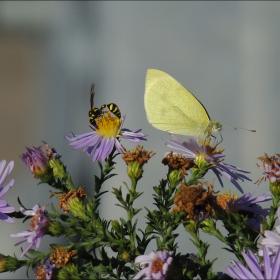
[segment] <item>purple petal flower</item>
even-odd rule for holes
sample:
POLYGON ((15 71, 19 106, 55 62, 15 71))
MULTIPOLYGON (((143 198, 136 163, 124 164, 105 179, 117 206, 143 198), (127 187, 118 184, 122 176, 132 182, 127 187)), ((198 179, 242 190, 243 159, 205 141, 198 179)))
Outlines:
POLYGON ((54 262, 53 264, 50 260, 50 258, 45 258, 45 263, 37 267, 35 275, 36 277, 37 275, 36 279, 45 279, 50 280, 52 278, 53 274, 53 270, 56 266, 54 262))
POLYGON ((258 163, 257 166, 263 170, 263 175, 259 180, 258 178, 257 183, 261 183, 262 181, 267 179, 269 180, 271 184, 278 185, 279 185, 280 181, 280 154, 278 154, 275 156, 268 156, 266 153, 265 156, 262 156, 257 159, 260 159, 261 160, 263 165, 261 167, 258 163))
POLYGON ((46 278, 47 280, 51 279, 52 275, 52 272, 56 265, 50 261, 49 257, 45 262, 44 267, 44 268, 46 272, 46 278))
POLYGON ((166 143, 169 148, 179 150, 183 156, 194 161, 202 159, 213 166, 210 169, 214 172, 218 179, 222 187, 223 185, 221 178, 222 174, 229 179, 236 187, 239 191, 243 193, 242 187, 238 184, 237 180, 239 179, 242 181, 247 180, 251 181, 251 179, 240 173, 251 173, 241 169, 232 165, 227 164, 223 162, 225 155, 222 155, 221 152, 213 153, 210 154, 207 149, 206 143, 198 144, 194 139, 190 138, 188 142, 183 142, 179 140, 179 139, 172 135, 172 140, 164 139, 166 143))
POLYGON ((40 147, 32 147, 35 149, 33 149, 26 147, 27 151, 27 153, 23 154, 20 157, 25 164, 34 175, 35 178, 39 178, 38 177, 46 172, 48 168, 48 159, 44 152, 42 151, 40 147))
MULTIPOLYGON (((264 236, 265 236, 260 243, 261 244, 270 249, 274 255, 277 252, 280 247, 280 225, 278 225, 277 227, 276 225, 276 230, 278 233, 278 234, 274 232, 267 230, 264 231, 264 236)), ((277 211, 278 219, 279 221, 280 219, 280 206, 277 211)), ((260 250, 258 255, 262 255, 264 251, 260 250)))
POLYGON ((90 126, 94 131, 78 135, 72 134, 72 137, 65 136, 65 139, 69 141, 71 146, 75 149, 79 149, 84 147, 83 151, 87 153, 89 157, 92 156, 92 161, 104 161, 108 157, 115 147, 119 153, 124 153, 125 151, 124 147, 120 143, 120 139, 123 138, 132 142, 138 143, 142 140, 146 140, 145 138, 147 135, 140 133, 141 129, 133 131, 126 129, 121 129, 126 116, 121 120, 117 117, 106 112, 99 117, 96 121, 97 126, 90 126))
POLYGON ((269 214, 269 210, 268 208, 262 209, 260 205, 257 203, 269 201, 272 199, 271 194, 269 191, 268 193, 262 194, 258 196, 255 198, 251 198, 253 194, 249 193, 247 193, 240 197, 236 200, 232 200, 229 202, 227 204, 226 210, 233 212, 243 211, 253 213, 253 217, 248 218, 247 222, 247 226, 253 229, 260 230, 260 226, 262 222, 263 217, 267 216, 269 214))
POLYGON ((250 198, 254 195, 251 193, 247 193, 243 195, 233 202, 230 202, 228 205, 228 209, 238 211, 242 210, 247 211, 266 216, 269 212, 269 209, 252 209, 252 205, 254 205, 261 202, 264 202, 272 200, 271 193, 269 192, 260 195, 254 198, 250 198))
POLYGON ((26 254, 31 247, 35 246, 36 251, 39 247, 41 242, 42 237, 47 233, 48 233, 48 228, 50 224, 50 219, 46 216, 47 212, 45 206, 41 207, 37 203, 33 208, 32 210, 28 210, 22 209, 22 213, 26 215, 32 215, 33 217, 32 221, 30 223, 31 229, 29 230, 14 234, 11 234, 10 237, 23 237, 23 239, 19 242, 15 244, 15 246, 25 242, 28 242, 29 244, 22 253, 20 257, 20 258, 26 254))
POLYGON ((157 252, 153 251, 148 255, 143 255, 136 257, 135 262, 135 264, 140 264, 141 270, 132 278, 135 279, 140 279, 144 274, 146 277, 142 279, 153 279, 164 280, 166 277, 169 269, 173 259, 171 256, 172 252, 163 251, 159 251, 157 252))
POLYGON ((12 170, 14 166, 14 161, 9 162, 5 169, 6 161, 7 160, 1 160, 0 165, 0 220, 2 220, 8 223, 14 223, 14 220, 5 213, 12 213, 16 210, 15 209, 14 207, 8 205, 7 201, 3 199, 1 199, 14 184, 14 179, 11 179, 8 184, 4 187, 3 186, 5 180, 12 170))
POLYGON ((237 267, 233 268, 229 266, 226 269, 229 274, 236 279, 280 279, 280 247, 277 251, 275 259, 269 256, 269 249, 264 246, 264 254, 263 263, 259 265, 257 256, 249 250, 246 255, 243 251, 242 255, 249 268, 248 270, 244 265, 237 261, 231 261, 237 267))

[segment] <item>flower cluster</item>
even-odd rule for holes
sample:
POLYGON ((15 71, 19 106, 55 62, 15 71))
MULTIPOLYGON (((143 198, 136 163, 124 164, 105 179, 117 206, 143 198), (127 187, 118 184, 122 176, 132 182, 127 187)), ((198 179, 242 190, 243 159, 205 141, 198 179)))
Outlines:
MULTIPOLYGON (((32 209, 27 209, 18 198, 21 207, 19 211, 2 198, 14 184, 14 178, 3 184, 15 165, 12 160, 6 167, 6 160, 0 161, 0 222, 13 223, 15 219, 29 220, 29 229, 9 235, 22 239, 14 245, 28 243, 19 257, 0 254, 0 273, 11 272, 25 266, 32 269, 37 280, 50 279, 154 279, 162 280, 179 279, 243 279, 280 279, 280 225, 274 225, 280 221, 280 190, 279 186, 280 154, 271 157, 267 155, 259 158, 262 162, 263 175, 257 182, 264 182, 268 179, 270 192, 265 191, 260 195, 243 191, 241 184, 244 180, 251 181, 247 176, 249 172, 225 162, 224 148, 218 147, 220 143, 212 145, 210 137, 199 142, 192 138, 182 141, 174 136, 170 139, 164 139, 167 146, 173 150, 166 152, 161 162, 166 170, 167 175, 153 187, 153 207, 148 207, 140 197, 148 187, 139 185, 149 162, 156 160, 155 152, 146 150, 138 143, 148 138, 139 130, 131 130, 123 128, 125 116, 121 118, 121 113, 117 105, 113 103, 103 105, 99 108, 93 108, 93 86, 91 97, 90 126, 92 131, 80 135, 64 136, 74 150, 81 148, 94 162, 98 161, 100 174, 91 175, 95 182, 90 186, 76 185, 59 154, 45 142, 42 146, 29 148, 20 157, 41 187, 50 186, 50 196, 41 207, 37 202, 32 209), (100 204, 104 202, 108 189, 104 189, 104 183, 109 183, 117 174, 112 173, 116 164, 115 159, 120 153, 123 160, 120 164, 126 169, 129 183, 125 183, 125 188, 115 186, 111 189, 116 201, 115 206, 123 209, 126 215, 117 219, 104 219, 100 212, 100 204), (239 259, 223 269, 226 273, 213 271, 213 264, 217 256, 208 255, 209 244, 200 238, 201 231, 218 239, 226 250, 239 259), (219 183, 223 187, 222 177, 226 177, 242 194, 241 196, 229 191, 219 192, 214 184, 214 177, 211 183, 203 179, 208 172, 218 178, 219 183), (198 252, 181 252, 182 248, 177 238, 179 226, 185 230, 186 238, 190 237, 198 252), (46 241, 45 235, 65 237, 64 245, 52 242, 46 252, 40 252, 40 243, 46 241), (128 150, 120 143, 123 138, 137 144, 134 150, 128 150), (147 219, 146 225, 139 227, 138 220, 141 210, 147 219), (262 202, 271 202, 270 208, 262 207, 262 202), (152 246, 151 252, 147 246, 152 246)), ((151 175, 157 175, 154 168, 150 168, 151 175)), ((154 183, 158 182, 158 178, 153 177, 154 183)))
MULTIPOLYGON (((258 251, 258 255, 263 256, 263 260, 261 263, 258 259, 257 254, 255 254, 249 249, 247 253, 243 252, 242 255, 248 267, 247 269, 242 263, 236 261, 232 261, 232 263, 235 267, 233 268, 229 266, 226 269, 230 275, 237 279, 280 279, 280 226, 276 227, 278 234, 271 231, 266 230, 264 233, 265 238, 263 238, 260 244, 263 245, 263 249, 258 251)), ((278 220, 280 221, 280 207, 277 211, 278 220)))
POLYGON ((221 185, 223 185, 221 178, 222 174, 231 181, 236 187, 239 191, 243 193, 243 191, 241 187, 237 181, 240 180, 242 181, 247 180, 251 181, 251 179, 241 173, 250 173, 232 165, 224 163, 223 161, 225 157, 222 153, 224 149, 216 149, 218 145, 212 146, 210 144, 210 140, 200 144, 191 138, 188 142, 183 142, 174 136, 169 140, 165 139, 167 147, 177 150, 186 158, 191 160, 202 170, 206 173, 209 168, 214 172, 218 179, 221 185))
MULTIPOLYGON (((258 249, 258 254, 254 254, 249 248, 246 253, 242 252, 243 259, 247 265, 247 268, 240 262, 236 261, 232 261, 232 263, 235 267, 228 266, 226 269, 229 274, 236 279, 280 279, 280 227, 279 225, 275 227, 277 233, 270 230, 265 230, 263 233, 264 237, 259 244, 263 246, 263 249, 258 249), (258 259, 258 255, 263 257, 264 260, 258 259)), ((246 211, 251 211, 260 215, 265 216, 269 214, 269 209, 261 209, 260 207, 256 207, 256 213, 248 203, 252 202, 256 203, 271 200, 270 193, 267 193, 255 199, 250 199, 250 194, 248 194, 241 199, 238 199, 232 203, 233 207, 237 207, 246 211)), ((271 174, 277 173, 278 167, 274 162, 275 156, 269 158, 267 154, 265 159, 272 163, 271 166, 266 168, 270 170, 265 176, 272 182, 276 182, 276 180, 272 179, 271 174)), ((278 222, 280 221, 280 208, 278 204, 277 212, 278 222)), ((280 197, 274 197, 274 201, 279 201, 280 197)), ((276 208, 271 207, 270 211, 276 210, 276 208)), ((261 182, 267 178, 262 177, 261 182)), ((274 218, 272 215, 273 223, 274 225, 274 218)), ((264 160, 263 156, 260 160, 264 160)), ((257 229, 260 231, 259 226, 257 229)))

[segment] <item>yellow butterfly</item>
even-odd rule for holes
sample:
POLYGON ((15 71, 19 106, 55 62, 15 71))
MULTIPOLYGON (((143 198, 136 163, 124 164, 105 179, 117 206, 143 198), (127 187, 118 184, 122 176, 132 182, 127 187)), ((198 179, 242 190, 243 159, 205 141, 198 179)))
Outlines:
POLYGON ((145 93, 144 97, 145 109, 149 123, 158 129, 171 133, 192 136, 194 136, 202 140, 209 138, 213 133, 222 129, 222 125, 218 122, 211 120, 206 110, 201 102, 181 84, 168 74, 162 71, 154 69, 148 69, 146 77, 145 93))

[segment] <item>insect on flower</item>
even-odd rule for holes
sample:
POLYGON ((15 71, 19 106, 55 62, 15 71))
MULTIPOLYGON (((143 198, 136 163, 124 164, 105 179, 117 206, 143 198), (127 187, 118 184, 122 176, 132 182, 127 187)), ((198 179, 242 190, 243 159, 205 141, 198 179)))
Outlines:
POLYGON ((91 125, 95 126, 95 127, 97 126, 96 119, 102 116, 104 113, 103 109, 104 109, 107 107, 110 111, 112 113, 118 117, 120 120, 121 116, 121 113, 118 107, 115 103, 103 104, 100 108, 94 107, 94 94, 95 96, 94 89, 95 85, 96 84, 92 83, 90 93, 90 100, 91 108, 89 111, 89 117, 91 125))
POLYGON ((91 108, 89 112, 90 124, 90 128, 94 131, 78 135, 72 134, 72 137, 65 136, 65 139, 70 142, 70 144, 74 149, 85 148, 82 150, 92 157, 93 161, 104 161, 111 153, 114 149, 119 153, 123 154, 126 150, 120 143, 120 139, 123 138, 129 141, 138 143, 142 140, 145 140, 146 135, 140 132, 142 129, 130 130, 122 127, 125 120, 125 114, 121 119, 121 114, 117 105, 113 103, 102 105, 100 109, 94 107, 94 83, 91 87, 90 98, 91 108), (103 109, 107 107, 109 111, 103 109))

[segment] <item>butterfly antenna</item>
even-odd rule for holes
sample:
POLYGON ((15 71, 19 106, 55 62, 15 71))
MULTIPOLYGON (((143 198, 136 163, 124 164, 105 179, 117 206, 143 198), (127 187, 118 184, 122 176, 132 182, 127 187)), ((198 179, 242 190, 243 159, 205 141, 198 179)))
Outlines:
POLYGON ((95 95, 94 90, 95 84, 93 83, 91 84, 90 95, 90 102, 91 110, 93 110, 94 106, 94 93, 95 95))
POLYGON ((236 127, 228 125, 225 125, 232 128, 236 130, 239 129, 247 130, 248 131, 252 132, 256 132, 256 130, 252 130, 240 127, 236 127))

